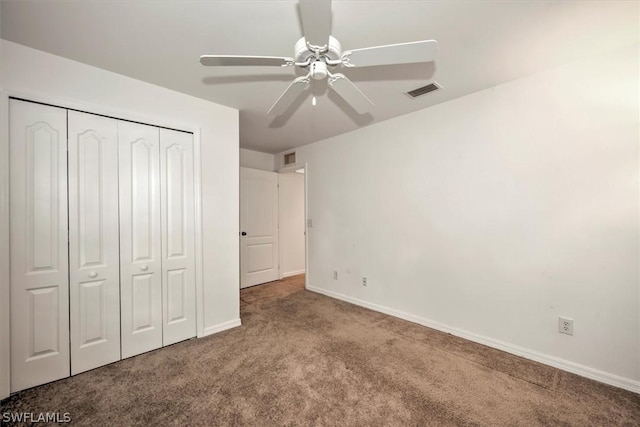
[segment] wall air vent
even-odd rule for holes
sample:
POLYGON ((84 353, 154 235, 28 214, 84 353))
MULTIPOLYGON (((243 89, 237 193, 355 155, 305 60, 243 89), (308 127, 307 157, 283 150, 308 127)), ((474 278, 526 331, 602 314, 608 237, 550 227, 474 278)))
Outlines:
POLYGON ((406 93, 411 97, 414 98, 437 90, 441 88, 435 83, 431 83, 427 85, 413 90, 412 90, 406 93))
POLYGON ((291 153, 284 154, 284 165, 291 165, 296 163, 296 157, 295 152, 291 152, 291 153))

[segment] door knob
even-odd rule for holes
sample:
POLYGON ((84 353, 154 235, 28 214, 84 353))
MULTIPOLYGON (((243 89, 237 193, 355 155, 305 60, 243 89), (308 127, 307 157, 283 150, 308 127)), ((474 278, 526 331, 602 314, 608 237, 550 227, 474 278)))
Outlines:
POLYGON ((97 272, 93 271, 89 273, 89 277, 92 278, 93 278, 97 277, 97 272))
POLYGON ((142 267, 141 265, 141 269, 142 271, 146 271, 148 270, 148 266, 147 265, 143 265, 142 267))
POLYGON ((247 233, 243 231, 242 233, 241 231, 241 235, 243 236, 246 236, 247 234, 247 233))

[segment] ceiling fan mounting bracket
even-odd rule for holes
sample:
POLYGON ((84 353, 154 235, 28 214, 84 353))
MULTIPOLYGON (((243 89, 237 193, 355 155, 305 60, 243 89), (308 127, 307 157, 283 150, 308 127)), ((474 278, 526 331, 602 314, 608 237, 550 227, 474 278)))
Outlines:
POLYGON ((300 38, 296 43, 294 47, 294 56, 296 65, 310 61, 308 65, 315 60, 322 60, 329 65, 338 65, 342 52, 342 47, 338 40, 331 36, 330 35, 328 45, 321 48, 310 46, 307 42, 305 37, 300 38))

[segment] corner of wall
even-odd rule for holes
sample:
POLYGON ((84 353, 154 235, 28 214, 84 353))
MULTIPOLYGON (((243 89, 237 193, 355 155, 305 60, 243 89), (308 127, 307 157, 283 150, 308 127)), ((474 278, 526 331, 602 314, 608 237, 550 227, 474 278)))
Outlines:
MULTIPOLYGON (((0 331, 0 400, 10 395, 10 318, 9 314, 10 304, 9 275, 9 168, 8 160, 9 156, 8 131, 8 98, 0 87, 0 206, 0 331)), ((0 63, 4 62, 0 55, 0 63)))

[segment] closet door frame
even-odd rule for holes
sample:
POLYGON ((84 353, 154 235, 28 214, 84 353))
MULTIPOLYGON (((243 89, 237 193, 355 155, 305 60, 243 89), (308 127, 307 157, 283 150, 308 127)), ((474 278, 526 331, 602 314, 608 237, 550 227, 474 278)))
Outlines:
POLYGON ((10 395, 10 305, 9 234, 10 230, 9 223, 10 198, 9 191, 9 102, 11 98, 110 117, 116 119, 147 124, 154 126, 185 131, 193 134, 194 159, 195 234, 196 337, 200 338, 211 333, 204 330, 204 298, 203 275, 201 181, 201 157, 200 128, 193 123, 174 121, 165 117, 130 112, 93 104, 87 104, 36 92, 25 91, 20 88, 6 87, 0 90, 0 400, 10 395))
POLYGON ((8 397, 10 393, 10 278, 9 234, 10 230, 9 222, 10 218, 9 169, 9 97, 5 91, 0 90, 0 400, 8 397))

